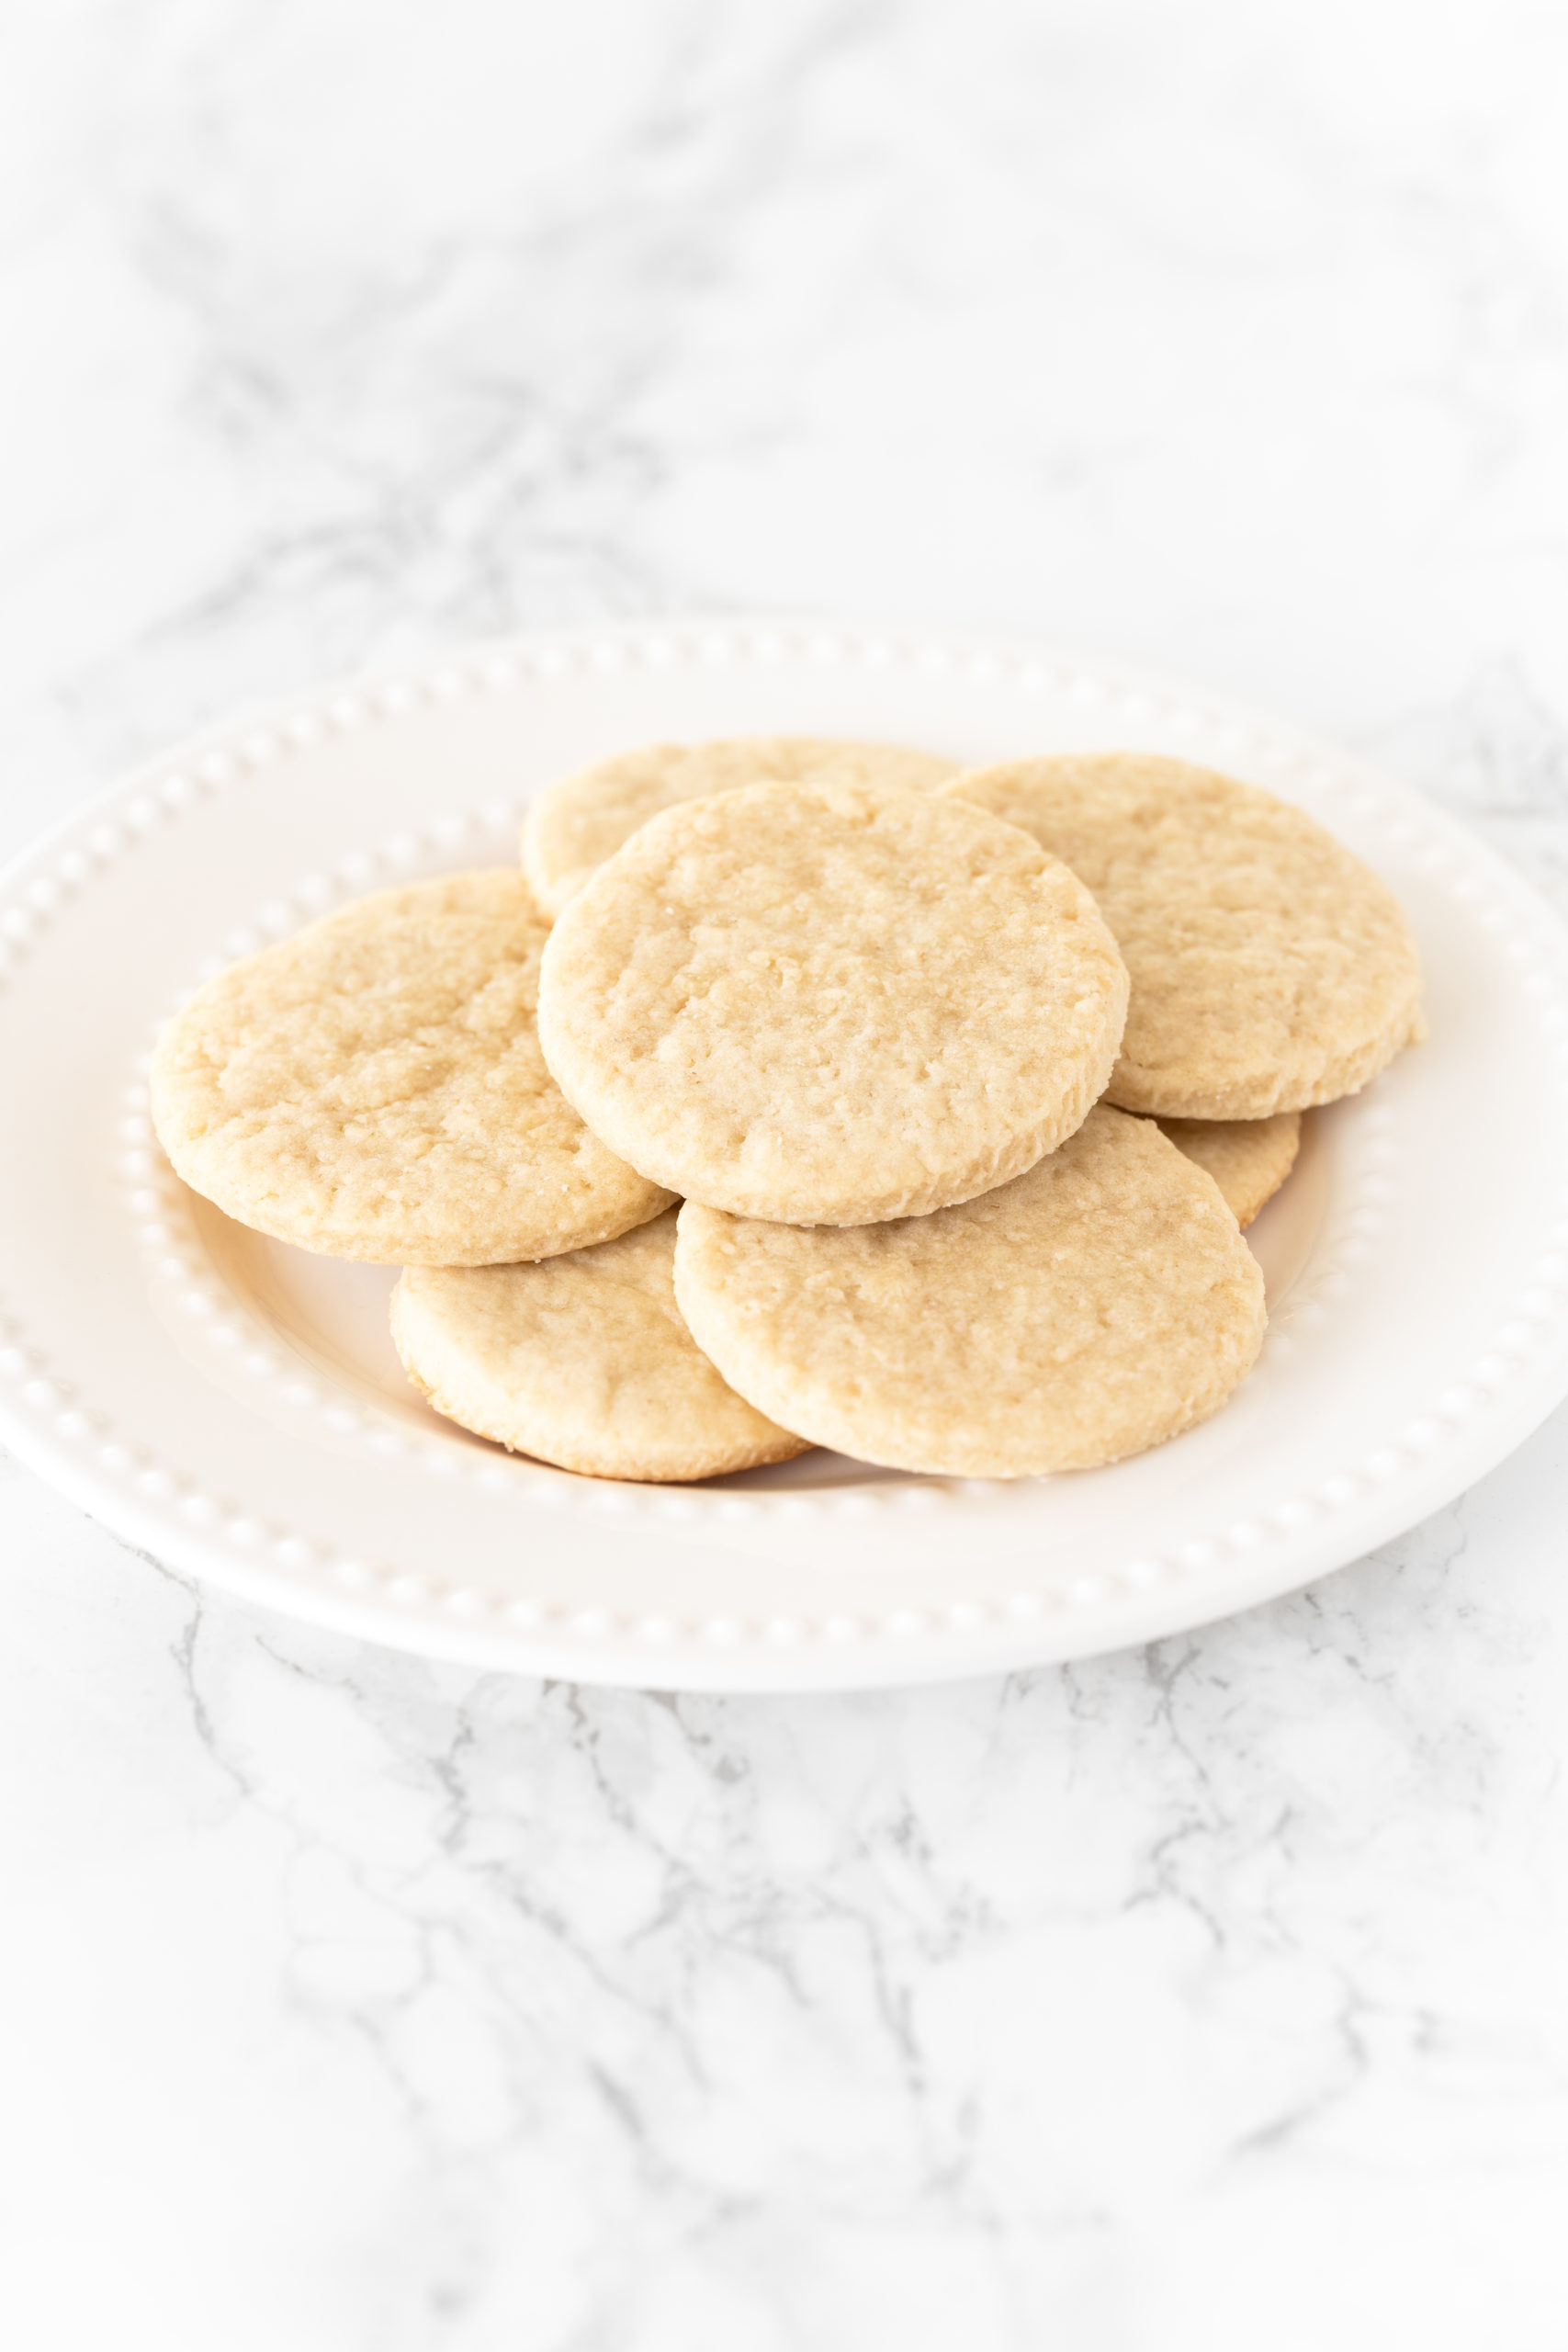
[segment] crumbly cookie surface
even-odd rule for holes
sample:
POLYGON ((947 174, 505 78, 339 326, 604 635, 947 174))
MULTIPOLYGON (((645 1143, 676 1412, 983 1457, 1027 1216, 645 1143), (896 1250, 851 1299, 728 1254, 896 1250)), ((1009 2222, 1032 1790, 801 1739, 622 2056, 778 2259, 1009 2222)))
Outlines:
POLYGON ((1257 1120, 1221 1122, 1163 1118, 1158 1124, 1172 1142, 1213 1178, 1241 1227, 1247 1227, 1283 1183, 1295 1162, 1300 1144, 1301 1113, 1289 1112, 1257 1120))
POLYGON ((1133 984, 1125 1035, 1110 1090, 1111 1102, 1142 1113, 1215 1120, 1253 1119, 1330 1101, 1362 1087, 1420 1033, 1420 964, 1396 899, 1370 869, 1306 815, 1262 790, 1179 761, 1146 754, 1103 753, 1022 761, 968 771, 942 787, 1023 829, 1074 869, 1094 895, 1127 964, 1133 984))
POLYGON ((665 808, 760 780, 795 780, 818 775, 927 789, 956 773, 955 763, 899 747, 826 739, 760 736, 719 740, 693 745, 661 743, 611 756, 566 775, 539 794, 527 811, 520 843, 524 872, 540 905, 554 917, 595 870, 643 824, 665 808))
POLYGON ((792 1458, 807 1445, 739 1397, 694 1342, 677 1306, 673 1287, 674 1210, 615 1239, 534 1264, 405 1270, 393 1295, 390 1328, 405 1368, 436 1410, 479 1434, 560 1466, 591 1476, 649 1481, 687 1481, 792 1458))
POLYGON ((380 1262, 468 1265, 542 1257, 610 1238, 659 1214, 671 1196, 622 1162, 591 1134, 548 1076, 535 1023, 540 956, 548 929, 515 871, 495 868, 412 885, 362 899, 217 976, 168 1023, 156 1051, 151 1092, 157 1135, 180 1177, 241 1222, 317 1252, 380 1262))
POLYGON ((847 1230, 809 1230, 733 1218, 688 1202, 680 1211, 675 1289, 691 1330, 733 1386, 802 1434, 856 1457, 912 1471, 1004 1477, 1097 1466, 1145 1450, 1203 1419, 1224 1400, 1255 1361, 1266 1327, 1262 1274, 1212 1182, 1149 1122, 1100 1105, 1063 1147, 1005 1187, 935 1215, 847 1230))
POLYGON ((928 1211, 1008 1182, 1077 1128, 1108 1080, 1124 1018, 1126 972, 1085 887, 1027 835, 962 802, 862 781, 757 784, 662 812, 625 844, 558 918, 542 961, 538 1027, 547 1062, 566 1094, 606 1144, 653 1181, 719 1209, 793 1223, 849 1225, 928 1211))

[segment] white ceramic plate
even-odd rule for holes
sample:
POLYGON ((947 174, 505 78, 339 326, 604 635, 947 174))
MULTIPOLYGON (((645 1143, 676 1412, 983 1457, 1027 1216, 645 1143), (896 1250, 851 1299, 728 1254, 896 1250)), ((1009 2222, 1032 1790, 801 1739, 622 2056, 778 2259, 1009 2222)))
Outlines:
POLYGON ((1488 850, 1405 789, 1207 699, 1019 644, 720 622, 531 639, 395 682, 335 692, 263 724, 228 729, 147 769, 38 849, 0 885, 0 1439, 85 1508, 164 1561, 279 1610, 399 1645, 485 1666, 662 1687, 825 1688, 960 1675, 1093 1652, 1187 1627, 1292 1589, 1414 1523, 1498 1462, 1568 1390, 1568 946, 1553 914, 1488 850), (1164 1448, 1100 1472, 1013 1483, 910 1478, 823 1454, 687 1490, 596 1483, 506 1455, 432 1416, 402 1378, 385 1330, 392 1272, 312 1258, 237 1227, 171 1177, 148 1131, 143 1075, 155 1027, 198 978, 344 899, 399 878, 509 860, 527 796, 569 764, 640 741, 766 730, 885 737, 970 761, 1072 747, 1139 746, 1209 761, 1306 806, 1389 878, 1410 910, 1427 963, 1431 1037, 1360 1097, 1313 1117, 1296 1174, 1251 1234, 1268 1276, 1273 1321, 1260 1365, 1218 1418, 1164 1448))

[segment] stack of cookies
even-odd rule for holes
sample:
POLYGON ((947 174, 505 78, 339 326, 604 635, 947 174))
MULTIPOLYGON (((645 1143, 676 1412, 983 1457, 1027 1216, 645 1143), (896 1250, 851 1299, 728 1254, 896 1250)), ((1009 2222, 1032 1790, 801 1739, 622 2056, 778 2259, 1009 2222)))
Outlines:
POLYGON ((1380 879, 1303 814, 1256 788, 1168 758, 1121 752, 1043 758, 972 770, 897 748, 794 738, 642 749, 563 778, 531 808, 521 870, 466 873, 366 899, 219 976, 168 1025, 154 1059, 153 1118, 175 1170, 231 1216, 306 1250, 400 1265, 391 1330, 409 1374, 440 1413, 504 1445, 590 1476, 681 1482, 785 1459, 816 1443, 906 1471, 1008 1477, 1100 1465, 1171 1438, 1217 1409, 1256 1361, 1265 1326, 1262 1276, 1241 1232, 1292 1167, 1302 1111, 1359 1089, 1420 1033, 1418 962, 1401 909, 1380 879))

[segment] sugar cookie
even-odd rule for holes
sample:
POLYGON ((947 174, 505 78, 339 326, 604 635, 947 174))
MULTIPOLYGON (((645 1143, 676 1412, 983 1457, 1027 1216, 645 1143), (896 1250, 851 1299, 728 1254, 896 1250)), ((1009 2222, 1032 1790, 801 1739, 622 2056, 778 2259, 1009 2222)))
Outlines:
POLYGON ((765 1418, 734 1392, 692 1340, 676 1305, 672 1278, 676 1214, 673 1210, 615 1240, 532 1264, 411 1269, 402 1273, 391 1303, 391 1333, 405 1368, 435 1409, 470 1430, 562 1467, 595 1476, 652 1481, 694 1480, 791 1458, 807 1443, 765 1418))
POLYGON ((793 1223, 850 1225, 930 1210, 987 1190, 1019 1173, 1076 1129, 1107 1081, 1124 1020, 1126 973, 1088 890, 1024 833, 961 801, 863 782, 760 783, 662 812, 625 844, 563 910, 548 940, 541 970, 538 1031, 550 1070, 595 1133, 652 1181, 717 1208, 793 1223))
POLYGON ((688 1326, 728 1380, 759 1408, 820 1443, 860 1458, 912 1471, 1007 1477, 1100 1465, 1145 1450, 1201 1420, 1226 1398, 1255 1360, 1266 1326, 1262 1274, 1212 1182, 1149 1122, 1099 1106, 1059 1149, 1006 1186, 936 1214, 847 1230, 812 1230, 728 1216, 689 1202, 680 1210, 674 1286, 688 1326))
POLYGON ((818 775, 925 788, 956 774, 955 763, 893 746, 800 737, 742 737, 688 745, 661 743, 602 759, 558 780, 538 795, 527 810, 520 845, 525 874, 541 907, 556 916, 595 869, 644 823, 665 808, 757 780, 797 780, 818 775))
POLYGON ((1117 752, 1030 760, 971 770, 942 788, 1021 827, 1072 867, 1093 893, 1123 956, 1133 982, 1126 1030, 1108 1099, 1130 1111, 1213 1120, 1252 1119, 1326 1102, 1360 1089, 1420 1033, 1418 958, 1401 909, 1382 881, 1310 818, 1262 790, 1171 758, 1117 752))
POLYGON ((497 868, 415 884, 360 900, 217 976, 168 1023, 156 1051, 152 1085, 154 1126, 173 1165, 185 1181, 242 1223, 319 1253, 384 1262, 468 1265, 544 1257, 610 1238, 660 1213, 671 1196, 616 1158, 584 1127, 547 1071, 534 1024, 540 955, 548 930, 515 871, 497 868))
POLYGON ((1290 1112, 1258 1120, 1218 1122, 1163 1118, 1157 1123, 1174 1144, 1213 1177, 1241 1227, 1247 1227, 1290 1175, 1299 1149, 1301 1114, 1290 1112))

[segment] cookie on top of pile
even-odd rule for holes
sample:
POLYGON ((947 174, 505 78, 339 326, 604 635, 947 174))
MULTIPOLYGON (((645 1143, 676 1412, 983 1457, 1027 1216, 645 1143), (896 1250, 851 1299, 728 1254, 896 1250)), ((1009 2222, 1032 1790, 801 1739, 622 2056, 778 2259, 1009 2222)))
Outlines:
POLYGON ((306 1249, 404 1267, 392 1298, 392 1336, 410 1377, 440 1413, 494 1442, 592 1476, 683 1482, 786 1459, 816 1444, 908 1472, 1009 1477, 1099 1466, 1172 1438, 1221 1407, 1257 1359, 1266 1323, 1261 1272, 1241 1232, 1291 1171, 1303 1111, 1359 1090, 1421 1034, 1419 961, 1397 901, 1376 876, 1308 817, 1254 786, 1152 753, 1070 754, 969 769, 897 746, 760 737, 630 751, 562 778, 532 804, 521 867, 447 876, 362 899, 217 977, 167 1025, 153 1062, 153 1123, 176 1172, 236 1218, 306 1249))

